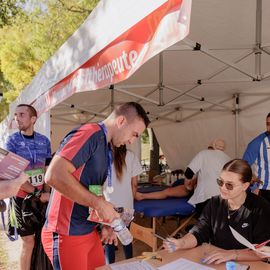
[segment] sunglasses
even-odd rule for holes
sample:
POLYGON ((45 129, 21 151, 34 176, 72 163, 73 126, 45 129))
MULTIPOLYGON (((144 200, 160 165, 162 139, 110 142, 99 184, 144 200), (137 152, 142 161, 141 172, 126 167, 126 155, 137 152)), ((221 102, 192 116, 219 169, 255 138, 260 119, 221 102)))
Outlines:
POLYGON ((226 188, 228 190, 233 190, 236 186, 230 183, 225 182, 221 179, 219 178, 217 180, 217 184, 221 187, 223 187, 224 184, 226 188))

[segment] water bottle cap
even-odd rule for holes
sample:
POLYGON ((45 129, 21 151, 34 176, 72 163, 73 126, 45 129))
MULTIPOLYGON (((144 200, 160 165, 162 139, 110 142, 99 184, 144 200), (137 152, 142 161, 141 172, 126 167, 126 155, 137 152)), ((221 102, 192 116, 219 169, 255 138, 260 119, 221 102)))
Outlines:
POLYGON ((235 270, 236 268, 236 263, 233 261, 229 261, 227 262, 226 263, 226 270, 235 270))

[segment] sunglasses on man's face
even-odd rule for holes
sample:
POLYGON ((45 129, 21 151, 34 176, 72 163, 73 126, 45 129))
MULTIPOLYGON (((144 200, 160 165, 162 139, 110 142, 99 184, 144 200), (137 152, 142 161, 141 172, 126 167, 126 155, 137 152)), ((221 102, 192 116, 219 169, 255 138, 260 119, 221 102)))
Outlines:
POLYGON ((227 182, 225 182, 221 179, 219 178, 217 180, 217 184, 221 187, 223 187, 224 184, 226 188, 228 190, 233 190, 235 186, 235 185, 232 184, 227 182))

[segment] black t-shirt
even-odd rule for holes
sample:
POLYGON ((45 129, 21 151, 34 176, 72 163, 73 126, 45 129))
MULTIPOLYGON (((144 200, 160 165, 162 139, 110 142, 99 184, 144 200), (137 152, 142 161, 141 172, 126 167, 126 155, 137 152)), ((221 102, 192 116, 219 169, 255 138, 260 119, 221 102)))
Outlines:
POLYGON ((260 243, 266 240, 270 239, 270 204, 263 198, 252 193, 247 193, 246 199, 243 205, 236 211, 228 211, 228 206, 227 201, 218 196, 212 197, 204 209, 200 217, 198 222, 190 231, 196 238, 199 246, 200 245, 205 242, 210 243, 218 247, 225 249, 241 249, 246 248, 235 239, 230 230, 229 225, 233 228, 249 241, 254 244, 260 243))

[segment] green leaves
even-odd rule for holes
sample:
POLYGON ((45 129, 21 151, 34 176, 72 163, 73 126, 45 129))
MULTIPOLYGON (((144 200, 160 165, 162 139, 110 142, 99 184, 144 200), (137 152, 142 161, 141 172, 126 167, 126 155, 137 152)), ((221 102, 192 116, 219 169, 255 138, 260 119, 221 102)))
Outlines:
POLYGON ((38 0, 26 1, 0 0, 0 92, 4 93, 4 98, 0 105, 0 118, 3 118, 2 108, 4 103, 8 104, 14 100, 19 94, 31 81, 41 67, 55 52, 80 25, 86 18, 99 1, 97 0, 90 1, 86 0, 77 1, 73 0, 58 0, 36 1, 38 0))
POLYGON ((4 27, 3 26, 12 24, 13 19, 15 15, 19 12, 20 8, 17 4, 17 1, 15 0, 0 0, 0 28, 4 27))

